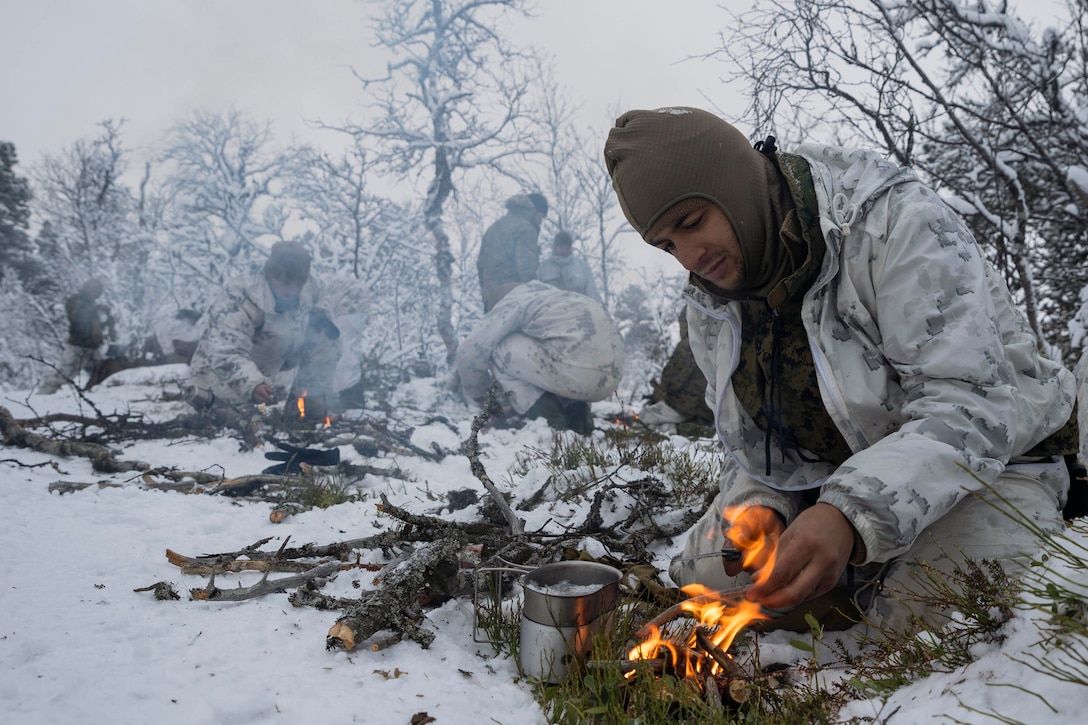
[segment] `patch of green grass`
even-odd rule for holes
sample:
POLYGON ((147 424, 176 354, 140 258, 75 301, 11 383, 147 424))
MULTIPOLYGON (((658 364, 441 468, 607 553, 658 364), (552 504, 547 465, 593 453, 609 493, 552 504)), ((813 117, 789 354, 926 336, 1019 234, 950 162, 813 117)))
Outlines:
POLYGON ((555 434, 549 449, 527 448, 517 454, 510 476, 521 479, 532 469, 543 465, 547 469, 556 497, 565 501, 578 501, 588 498, 605 486, 624 487, 630 481, 637 479, 644 483, 649 476, 668 488, 673 507, 680 508, 700 504, 709 493, 716 492, 721 468, 721 454, 714 444, 701 446, 695 442, 679 448, 669 439, 644 426, 616 426, 604 429, 601 436, 589 437, 571 434, 555 434))
POLYGON ((336 474, 329 475, 302 475, 285 486, 285 502, 297 504, 309 508, 327 508, 344 503, 358 502, 366 500, 366 495, 358 491, 356 487, 344 477, 336 474))

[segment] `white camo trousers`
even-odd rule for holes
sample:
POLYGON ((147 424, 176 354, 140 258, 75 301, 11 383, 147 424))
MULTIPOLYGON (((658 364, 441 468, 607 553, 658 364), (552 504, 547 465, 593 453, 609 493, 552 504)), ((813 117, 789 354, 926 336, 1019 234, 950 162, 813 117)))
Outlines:
POLYGON ((1028 521, 1046 533, 1057 534, 1064 530, 1060 506, 1068 490, 1069 478, 1063 461, 1033 464, 1010 465, 1001 476, 995 490, 970 495, 919 536, 912 547, 892 564, 885 578, 883 589, 874 602, 868 617, 880 626, 902 629, 908 626, 912 613, 936 625, 949 613, 931 608, 914 598, 920 589, 919 566, 923 562, 945 578, 966 562, 999 561, 1013 578, 1040 553, 1038 536, 1020 519, 1028 521))

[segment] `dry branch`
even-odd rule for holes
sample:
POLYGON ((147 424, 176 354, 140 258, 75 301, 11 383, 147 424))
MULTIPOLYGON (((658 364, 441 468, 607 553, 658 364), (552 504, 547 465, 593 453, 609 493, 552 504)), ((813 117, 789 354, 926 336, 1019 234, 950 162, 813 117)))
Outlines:
POLYGON ((236 560, 223 560, 219 557, 207 558, 197 558, 185 556, 167 548, 166 557, 170 563, 180 568, 183 574, 200 575, 207 575, 225 573, 236 573, 246 571, 275 572, 287 572, 302 573, 314 568, 315 563, 311 562, 284 560, 277 559, 269 560, 254 560, 250 559, 236 560))
MULTIPOLYGON (((221 480, 220 476, 203 472, 186 472, 159 468, 145 471, 138 477, 141 482, 137 487, 141 489, 185 493, 202 493, 206 491, 204 484, 217 482, 221 480), (163 481, 155 480, 157 475, 169 480, 163 481)), ((122 488, 126 484, 104 481, 92 482, 57 481, 49 484, 48 490, 59 494, 72 493, 96 486, 100 489, 113 488, 122 488)))
POLYGON ((357 426, 362 427, 365 432, 374 438, 383 442, 390 451, 400 453, 410 452, 410 453, 431 461, 441 461, 446 453, 439 451, 428 451, 413 444, 410 438, 410 433, 400 433, 390 430, 385 422, 372 420, 360 422, 357 426))
POLYGON ((264 474, 242 476, 225 480, 213 485, 206 489, 206 493, 230 496, 246 496, 265 486, 284 486, 296 481, 297 477, 293 476, 264 474))
POLYGON ((160 476, 175 482, 182 483, 190 481, 202 485, 214 484, 223 480, 222 475, 208 473, 204 471, 179 471, 175 469, 156 468, 147 471, 141 476, 142 480, 150 486, 159 486, 164 485, 155 481, 154 476, 160 476))
POLYGON ((503 514, 510 528, 510 533, 517 537, 524 534, 525 523, 523 519, 518 518, 502 494, 490 479, 479 457, 480 452, 478 438, 479 432, 484 426, 500 409, 497 399, 497 384, 493 383, 486 394, 482 410, 473 420, 470 436, 463 446, 464 452, 470 463, 470 468, 473 474, 482 483, 496 505, 503 514))
POLYGON ((97 419, 90 417, 81 415, 65 413, 56 413, 32 418, 16 419, 15 422, 19 425, 25 428, 43 426, 48 426, 54 423, 73 423, 78 424, 84 427, 100 426, 102 422, 97 419))
POLYGON ((685 612, 685 605, 698 605, 711 602, 730 600, 739 601, 744 598, 750 586, 745 586, 691 597, 671 606, 652 619, 647 622, 635 633, 634 638, 640 641, 650 636, 652 627, 660 628, 685 612))
POLYGON ((360 599, 356 598, 351 599, 323 594, 308 582, 297 589, 289 595, 288 600, 294 607, 311 607, 320 611, 343 611, 359 605, 360 599))
POLYGON ((401 456, 411 455, 437 462, 442 460, 449 453, 434 445, 431 451, 415 446, 411 441, 412 430, 401 432, 391 430, 386 422, 377 420, 339 420, 331 428, 325 429, 319 434, 325 446, 351 445, 361 455, 371 458, 376 456, 381 452, 386 452, 401 456))
POLYGON ((8 409, 0 405, 0 431, 4 445, 8 445, 32 449, 43 453, 65 457, 80 457, 89 459, 94 470, 103 473, 114 473, 137 470, 146 470, 150 468, 149 464, 137 462, 118 461, 111 450, 105 446, 99 444, 76 441, 58 441, 26 430, 16 422, 8 409))
POLYGON ((707 703, 715 713, 722 713, 724 710, 723 700, 716 679, 711 675, 706 675, 704 682, 704 698, 707 703))
MULTIPOLYGON (((380 496, 381 503, 375 505, 379 511, 393 517, 414 528, 438 533, 440 535, 447 535, 451 534, 481 537, 504 537, 506 532, 493 525, 482 522, 455 522, 436 517, 414 514, 390 503, 384 492, 380 496)), ((430 539, 436 538, 431 535, 430 539)))
POLYGON ((341 564, 337 562, 326 562, 300 574, 270 580, 266 571, 259 582, 249 587, 241 587, 230 589, 220 589, 214 586, 214 573, 205 588, 197 588, 189 590, 193 600, 235 601, 242 601, 273 593, 283 592, 289 588, 300 586, 313 580, 326 577, 339 571, 341 564))
MULTIPOLYGON (((259 551, 261 547, 271 541, 272 537, 267 537, 237 551, 203 555, 193 558, 168 549, 165 556, 170 563, 182 569, 183 573, 202 575, 246 571, 302 572, 331 559, 348 563, 349 555, 359 549, 386 549, 392 544, 389 532, 378 535, 320 546, 308 543, 300 547, 287 547, 289 536, 276 552, 259 551)), ((368 564, 357 560, 346 564, 341 564, 341 570, 353 568, 380 570, 383 564, 368 564)))
POLYGON ((391 630, 417 642, 426 649, 433 640, 435 635, 418 627, 416 621, 422 617, 419 610, 423 600, 431 600, 435 595, 448 597, 459 594, 462 587, 458 582, 461 554, 466 540, 452 536, 423 546, 397 567, 383 575, 381 588, 373 592, 336 622, 326 636, 326 648, 350 650, 379 631, 391 630))
POLYGON ((55 461, 45 461, 33 464, 29 464, 13 458, 6 459, 0 459, 0 463, 9 463, 17 466, 21 468, 35 468, 50 467, 59 472, 60 472, 59 467, 55 461))
MULTIPOLYGON (((48 492, 61 494, 72 493, 96 486, 100 489, 115 488, 125 488, 124 484, 105 481, 93 482, 57 481, 49 484, 48 492)), ((155 483, 140 485, 139 488, 150 490, 171 491, 185 493, 192 493, 196 487, 196 483, 186 482, 171 483, 155 483)))
POLYGON ((700 647, 718 664, 729 679, 738 679, 749 680, 748 676, 740 666, 734 662, 732 658, 713 643, 707 630, 699 625, 695 630, 696 639, 700 647))

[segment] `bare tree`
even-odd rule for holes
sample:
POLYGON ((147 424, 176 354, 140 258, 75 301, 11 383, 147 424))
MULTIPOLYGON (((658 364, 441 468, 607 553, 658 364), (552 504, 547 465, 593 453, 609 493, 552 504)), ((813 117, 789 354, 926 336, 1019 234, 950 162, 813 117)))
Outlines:
POLYGON ((523 13, 524 0, 387 0, 375 28, 377 44, 389 50, 388 74, 377 79, 358 76, 380 115, 373 123, 341 125, 340 130, 377 139, 379 149, 374 160, 404 181, 414 182, 414 176, 427 176, 422 212, 425 227, 433 240, 433 255, 439 290, 436 306, 437 325, 449 362, 456 352, 457 340, 452 319, 452 256, 444 216, 445 207, 463 173, 476 168, 516 178, 518 158, 532 149, 524 107, 532 75, 528 56, 509 47, 495 29, 505 13, 523 13))
POLYGON ((628 223, 619 214, 610 179, 599 154, 587 154, 584 150, 589 146, 582 144, 582 153, 571 160, 571 174, 584 211, 582 227, 585 231, 582 241, 588 251, 599 280, 602 299, 607 307, 611 309, 612 301, 618 292, 618 286, 615 281, 620 279, 626 269, 625 256, 620 253, 621 241, 625 232, 632 232, 628 223))
POLYGON ((287 215, 277 191, 289 158, 284 153, 269 150, 270 130, 236 111, 221 115, 198 111, 172 129, 161 157, 170 168, 165 184, 172 201, 172 209, 166 220, 171 238, 170 256, 181 291, 179 303, 202 307, 197 298, 206 297, 209 290, 241 272, 253 261, 263 259, 264 249, 257 241, 263 237, 274 240, 282 237, 287 215))
POLYGON ((463 332, 467 323, 473 322, 484 314, 476 265, 483 235, 488 226, 502 213, 501 200, 505 199, 501 184, 495 178, 479 175, 464 180, 460 185, 456 196, 451 199, 447 209, 446 219, 451 239, 451 251, 453 262, 454 320, 458 332, 463 332), (487 199, 489 203, 477 203, 482 199, 487 199))
POLYGON ((618 247, 621 233, 631 229, 619 212, 600 150, 605 133, 599 129, 579 127, 575 119, 575 108, 551 77, 549 70, 541 64, 538 71, 541 82, 537 117, 544 154, 544 177, 535 185, 544 190, 553 203, 548 219, 554 227, 570 232, 576 243, 584 250, 596 277, 605 306, 611 308, 617 291, 611 280, 623 274, 624 260, 618 247))
POLYGON ((1070 171, 1088 166, 1088 77, 1084 68, 1086 0, 1068 0, 1069 24, 1039 31, 1013 14, 1005 2, 982 0, 968 4, 944 0, 770 0, 752 12, 735 15, 717 56, 727 59, 751 88, 747 118, 759 133, 775 132, 788 140, 829 140, 883 148, 900 163, 911 165, 965 216, 972 230, 1020 294, 1031 323, 1040 339, 1068 339, 1064 324, 1076 310, 1077 293, 1088 279, 1085 265, 1068 265, 1068 259, 1083 259, 1088 247, 1088 205, 1078 193, 1070 171))
POLYGON ((373 326, 366 342, 367 364, 399 368, 407 359, 416 357, 433 342, 434 328, 431 287, 428 263, 429 246, 417 215, 403 205, 370 191, 371 164, 361 136, 355 135, 351 146, 338 156, 307 147, 296 150, 285 191, 301 223, 310 229, 301 240, 313 250, 315 268, 325 276, 351 277, 341 283, 363 287, 371 298, 370 319, 382 322, 373 326))
POLYGON ((159 255, 154 238, 141 229, 133 191, 120 180, 126 170, 125 152, 120 133, 123 123, 108 120, 100 123, 97 135, 78 140, 55 154, 45 154, 33 174, 36 203, 35 211, 40 227, 36 245, 44 263, 52 272, 56 286, 43 294, 42 309, 50 309, 58 344, 67 335, 62 309, 64 299, 92 275, 100 278, 106 289, 105 301, 113 308, 117 336, 112 342, 137 347, 149 331, 157 297, 156 262, 159 255))
POLYGON ((395 204, 372 193, 369 188, 367 154, 359 136, 354 136, 352 145, 339 158, 310 147, 298 149, 292 161, 292 171, 288 176, 286 191, 295 205, 302 220, 314 226, 315 263, 341 270, 350 270, 350 275, 372 286, 387 274, 401 247, 385 231, 387 218, 401 211, 395 204))

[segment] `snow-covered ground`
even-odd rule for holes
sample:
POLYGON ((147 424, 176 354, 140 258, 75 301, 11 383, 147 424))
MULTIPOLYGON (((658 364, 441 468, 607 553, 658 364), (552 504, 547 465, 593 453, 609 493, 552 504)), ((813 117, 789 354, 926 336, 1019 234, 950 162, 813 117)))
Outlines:
MULTIPOLYGON (((340 447, 345 461, 398 465, 411 475, 409 481, 373 479, 369 500, 299 513, 276 525, 269 520, 270 504, 209 495, 146 490, 136 474, 97 475, 86 459, 54 457, 9 445, 0 454, 0 707, 4 723, 262 723, 266 722, 405 723, 424 712, 441 725, 545 723, 528 682, 519 678, 515 662, 472 640, 472 599, 457 599, 429 612, 423 626, 437 635, 429 650, 407 640, 382 650, 325 651, 325 636, 337 613, 290 606, 285 593, 234 603, 190 601, 187 590, 206 585, 205 577, 184 575, 165 558, 167 548, 189 556, 237 550, 270 536, 269 551, 291 537, 291 545, 331 543, 370 535, 392 524, 374 509, 379 494, 417 513, 435 513, 450 490, 469 488, 483 492, 464 457, 454 453, 437 463, 406 455, 366 461, 349 445, 340 447), (53 481, 106 482, 123 484, 61 495, 47 490, 53 481), (161 581, 171 582, 181 599, 161 602, 150 593, 133 591, 161 581)), ((842 714, 891 722, 994 722, 988 711, 1024 723, 1083 722, 1088 689, 1038 674, 1015 660, 1037 643, 1035 626, 1025 616, 1010 623, 1006 645, 981 648, 976 663, 946 675, 935 675, 897 692, 888 703, 854 703, 842 714)), ((118 458, 187 470, 220 471, 228 477, 257 473, 270 464, 262 449, 240 453, 237 439, 142 441, 119 447, 118 458)), ((419 380, 398 390, 398 410, 419 410, 412 444, 427 449, 432 442, 452 451, 468 436, 473 411, 442 393, 431 380, 419 380), (425 420, 437 413, 455 426, 425 420)), ((155 421, 174 417, 183 407, 161 401, 184 366, 125 371, 88 394, 102 412, 143 412, 155 421)), ((530 492, 540 487, 548 471, 533 468, 516 482, 507 474, 526 446, 547 447, 552 433, 537 420, 518 430, 489 430, 479 437, 489 475, 500 485, 530 492)), ((1 403, 17 418, 80 410, 76 396, 64 391, 51 396, 9 393, 1 403)), ((343 572, 322 591, 349 598, 371 585, 372 572, 343 572)), ((257 574, 217 578, 218 587, 254 584, 257 574)), ((530 528, 563 511, 526 512, 530 528)), ((443 516, 456 520, 475 519, 475 506, 443 516)), ((788 652, 787 639, 769 635, 766 646, 788 652)), ((364 558, 380 561, 380 552, 361 552, 364 558)), ((1088 571, 1070 574, 1088 582, 1088 571)), ((660 551, 661 568, 671 551, 660 551)), ((594 408, 608 415, 608 402, 594 408)), ((575 521, 583 512, 565 512, 575 521)))

